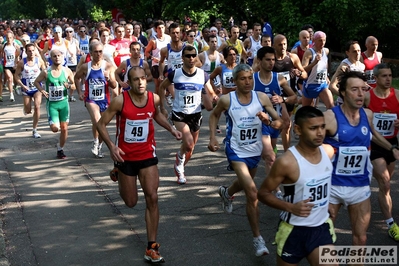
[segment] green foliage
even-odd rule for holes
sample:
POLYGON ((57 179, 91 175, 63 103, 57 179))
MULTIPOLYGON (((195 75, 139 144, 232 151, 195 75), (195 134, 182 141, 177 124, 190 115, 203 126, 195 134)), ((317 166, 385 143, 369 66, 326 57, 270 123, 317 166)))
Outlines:
POLYGON ((108 11, 104 11, 101 7, 94 5, 89 13, 90 14, 90 18, 95 21, 101 21, 110 20, 112 19, 112 15, 111 11, 107 10, 108 11))

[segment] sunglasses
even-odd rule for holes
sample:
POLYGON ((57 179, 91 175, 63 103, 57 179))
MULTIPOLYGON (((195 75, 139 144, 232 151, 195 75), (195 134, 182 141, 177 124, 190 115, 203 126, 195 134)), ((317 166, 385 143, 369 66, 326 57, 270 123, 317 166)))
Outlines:
POLYGON ((186 58, 194 58, 198 55, 194 54, 184 54, 183 56, 186 58))
POLYGON ((30 39, 21 39, 25 42, 30 42, 30 39))
POLYGON ((66 31, 66 33, 73 33, 73 31, 66 31))
POLYGON ((84 30, 80 30, 80 32, 85 33, 83 32, 87 32, 84 30))
POLYGON ((188 35, 188 37, 195 37, 195 35, 188 35))
POLYGON ((121 26, 125 26, 127 24, 120 24, 121 26))

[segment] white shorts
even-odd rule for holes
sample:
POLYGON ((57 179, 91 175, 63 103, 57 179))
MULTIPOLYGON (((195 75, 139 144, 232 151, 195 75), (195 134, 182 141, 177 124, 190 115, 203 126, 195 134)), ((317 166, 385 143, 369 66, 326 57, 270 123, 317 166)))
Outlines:
POLYGON ((330 198, 329 202, 332 204, 341 204, 345 206, 353 205, 361 202, 369 198, 371 194, 370 186, 356 187, 340 186, 332 185, 330 193, 330 198))

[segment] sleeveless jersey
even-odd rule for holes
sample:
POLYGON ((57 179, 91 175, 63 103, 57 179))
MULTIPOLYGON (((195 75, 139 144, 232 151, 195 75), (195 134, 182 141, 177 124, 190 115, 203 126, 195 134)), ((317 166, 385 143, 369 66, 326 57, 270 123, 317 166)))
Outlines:
MULTIPOLYGON (((128 76, 127 74, 132 67, 132 66, 136 66, 136 65, 132 65, 131 62, 130 58, 126 60, 126 70, 123 76, 123 81, 126 82, 128 81, 128 76)), ((140 68, 144 68, 144 61, 141 57, 139 60, 139 64, 137 66, 142 67, 140 68)))
POLYGON ((285 57, 283 59, 279 60, 276 59, 275 64, 272 71, 284 76, 284 77, 287 81, 290 87, 295 91, 295 87, 296 79, 293 72, 291 70, 295 68, 288 52, 285 57))
MULTIPOLYGON (((66 66, 67 62, 67 57, 68 49, 67 44, 64 39, 61 39, 61 45, 55 45, 55 40, 53 39, 49 40, 48 43, 49 55, 52 50, 57 50, 61 52, 63 54, 64 60, 63 66, 66 66)), ((50 55, 48 59, 49 65, 53 65, 50 55)))
POLYGON ((229 47, 230 46, 235 47, 233 48, 237 49, 238 53, 236 56, 236 63, 239 64, 241 59, 241 55, 243 50, 243 47, 240 41, 240 40, 237 39, 235 44, 233 44, 229 41, 231 40, 229 39, 225 41, 227 42, 225 43, 227 43, 229 47))
MULTIPOLYGON (((159 40, 156 36, 154 39, 156 43, 156 50, 155 48, 152 52, 152 56, 160 59, 160 53, 161 49, 165 47, 169 44, 171 40, 170 36, 166 35, 164 35, 164 39, 163 41, 159 40)), ((159 65, 159 62, 156 62, 152 61, 152 65, 159 65)), ((165 64, 167 64, 167 62, 165 59, 165 64)))
POLYGON ((399 103, 396 96, 394 88, 390 88, 390 93, 388 97, 384 99, 380 98, 375 95, 374 89, 370 89, 370 102, 368 107, 373 113, 373 124, 375 129, 383 136, 388 139, 395 138, 398 133, 398 129, 394 127, 394 122, 399 116, 399 103))
POLYGON ((48 101, 50 102, 54 102, 67 101, 68 99, 68 91, 64 84, 69 82, 65 74, 65 69, 63 66, 61 73, 59 77, 54 77, 51 72, 51 67, 49 67, 47 71, 47 75, 46 84, 45 88, 49 95, 48 101))
POLYGON ((73 38, 71 39, 73 40, 69 41, 69 51, 67 51, 66 58, 67 62, 67 66, 76 66, 78 62, 77 59, 77 48, 75 42, 77 42, 77 40, 73 38), (72 55, 69 53, 70 51, 72 54, 72 55))
POLYGON ((116 141, 116 145, 125 152, 125 155, 121 155, 125 161, 139 161, 157 157, 156 156, 156 145, 154 137, 154 129, 153 118, 155 114, 155 108, 153 92, 147 91, 147 104, 142 107, 137 107, 132 100, 128 91, 122 92, 123 98, 123 104, 121 112, 117 114, 117 120, 116 141))
POLYGON ((3 49, 4 57, 4 62, 3 60, 4 67, 15 67, 16 64, 15 63, 17 49, 14 44, 10 44, 12 45, 4 45, 3 49))
POLYGON ((170 43, 167 44, 168 55, 167 60, 168 64, 167 65, 167 69, 169 73, 174 70, 182 67, 183 62, 182 55, 182 50, 184 49, 185 45, 185 43, 183 43, 182 48, 180 51, 173 51, 170 43))
POLYGON ((301 62, 302 62, 303 56, 306 50, 303 50, 300 45, 297 47, 297 54, 301 62))
MULTIPOLYGON (((270 99, 274 94, 279 95, 283 94, 282 93, 279 83, 278 78, 278 73, 276 72, 272 72, 272 76, 271 81, 267 84, 263 83, 260 79, 259 76, 259 72, 256 72, 253 74, 254 78, 254 86, 253 90, 262 92, 265 93, 270 99)), ((279 116, 281 116, 281 104, 273 104, 274 109, 275 109, 279 116)))
POLYGON ((170 73, 167 78, 174 84, 175 90, 175 97, 173 103, 173 111, 177 112, 181 112, 185 114, 193 114, 201 112, 201 96, 204 85, 208 80, 209 78, 208 74, 201 69, 197 68, 195 73, 189 76, 184 72, 182 68, 178 68, 170 73))
POLYGON ((228 68, 225 64, 221 64, 222 69, 221 78, 222 85, 223 87, 231 89, 231 88, 235 88, 236 86, 233 80, 233 75, 232 71, 234 70, 228 68))
POLYGON ((88 69, 87 74, 85 78, 85 99, 89 99, 89 100, 98 102, 105 101, 109 104, 110 102, 110 94, 108 86, 108 83, 105 78, 104 73, 106 65, 105 59, 103 60, 100 69, 92 69, 92 62, 88 62, 88 69))
POLYGON ((108 58, 113 59, 114 54, 115 50, 115 46, 113 46, 109 44, 105 44, 103 49, 103 55, 108 58))
POLYGON ((210 61, 208 52, 207 50, 204 54, 205 61, 201 68, 202 69, 209 74, 213 72, 214 69, 221 65, 221 63, 219 53, 217 56, 215 61, 213 62, 210 61))
POLYGON ((89 36, 85 35, 84 39, 83 37, 82 39, 78 34, 76 35, 78 42, 79 40, 79 49, 85 53, 86 54, 90 53, 89 52, 89 36))
POLYGON ((355 64, 351 62, 350 62, 348 58, 346 58, 341 62, 347 64, 349 66, 349 70, 352 71, 364 72, 365 68, 365 65, 359 61, 358 60, 355 64))
POLYGON ((40 73, 41 72, 39 64, 39 58, 35 57, 33 66, 29 66, 27 63, 27 59, 25 58, 23 59, 24 65, 23 71, 21 73, 21 80, 24 85, 28 87, 29 90, 27 91, 34 91, 38 89, 34 86, 34 82, 37 77, 40 73))
POLYGON ((365 72, 367 80, 367 84, 374 88, 376 87, 376 83, 373 72, 374 67, 378 64, 381 63, 379 58, 376 52, 373 54, 373 58, 371 59, 368 58, 364 52, 362 52, 361 55, 363 59, 363 62, 365 66, 365 72))
POLYGON ((257 41, 254 40, 253 36, 250 36, 251 46, 249 50, 251 52, 252 52, 251 56, 248 57, 248 59, 254 59, 254 58, 256 55, 258 50, 262 47, 261 44, 261 38, 259 35, 259 40, 257 41))
POLYGON ((367 116, 363 108, 360 109, 360 117, 358 125, 352 126, 342 111, 340 106, 336 106, 331 109, 335 115, 337 123, 337 132, 332 136, 326 136, 324 142, 334 147, 335 153, 332 161, 334 168, 332 176, 332 184, 339 186, 357 187, 370 185, 370 182, 372 174, 372 166, 369 158, 370 154, 370 144, 372 136, 367 116))
POLYGON ((331 176, 333 168, 329 157, 323 147, 319 146, 321 157, 320 163, 315 164, 311 163, 298 152, 295 146, 289 148, 289 151, 292 153, 296 160, 299 168, 299 176, 297 181, 292 184, 281 184, 284 191, 284 201, 294 204, 300 201, 311 198, 310 202, 314 204, 310 214, 308 217, 301 217, 285 211, 281 211, 280 218, 291 225, 298 226, 317 227, 324 223, 329 217, 328 209, 331 184, 331 176))
POLYGON ((131 43, 128 39, 124 39, 118 40, 119 39, 115 39, 111 41, 110 40, 109 44, 115 46, 115 50, 117 51, 117 55, 114 57, 114 61, 117 66, 119 67, 120 63, 129 58, 130 58, 130 43, 131 43))
MULTIPOLYGON (((308 85, 311 84, 322 84, 326 83, 327 78, 328 58, 325 48, 323 48, 322 53, 322 57, 320 61, 312 68, 308 76, 308 78, 306 82, 308 85)), ((311 62, 314 61, 317 54, 315 50, 313 48, 309 48, 312 53, 312 58, 311 62)))
POLYGON ((229 93, 230 99, 230 104, 229 109, 225 112, 226 116, 226 145, 229 145, 239 158, 245 158, 257 156, 260 156, 262 151, 262 122, 255 114, 264 109, 260 102, 256 91, 251 91, 251 102, 245 105, 241 104, 238 99, 235 91, 229 93))

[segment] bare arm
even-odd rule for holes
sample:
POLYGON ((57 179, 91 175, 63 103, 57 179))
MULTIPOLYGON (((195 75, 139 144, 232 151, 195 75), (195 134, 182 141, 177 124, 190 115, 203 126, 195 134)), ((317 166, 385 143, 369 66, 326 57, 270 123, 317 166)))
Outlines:
POLYGON ((123 97, 124 96, 120 95, 118 96, 112 100, 109 106, 106 110, 106 111, 102 113, 100 120, 96 123, 97 130, 102 139, 106 144, 108 147, 110 151, 111 158, 115 161, 122 162, 125 160, 120 156, 126 154, 118 147, 112 142, 106 127, 108 124, 116 114, 122 110, 123 102, 123 97))
MULTIPOLYGON (((126 72, 127 60, 123 61, 115 71, 115 78, 120 87, 127 89, 129 86, 129 84, 128 83, 121 80, 120 76, 125 70, 126 72)), ((126 75, 128 74, 126 73, 125 73, 126 75)))
POLYGON ((176 130, 168 121, 164 115, 160 112, 160 98, 157 94, 153 94, 154 96, 155 109, 156 111, 154 116, 154 120, 160 125, 167 130, 178 140, 179 140, 182 138, 182 134, 181 132, 176 130))
POLYGON ((209 118, 209 122, 210 140, 208 145, 208 149, 211 151, 216 151, 220 148, 218 142, 216 138, 216 128, 220 118, 221 114, 228 109, 228 107, 230 104, 230 97, 227 93, 227 95, 223 95, 219 100, 216 106, 211 113, 209 118))
POLYGON ((87 73, 87 69, 88 67, 87 63, 85 63, 78 68, 74 78, 74 83, 76 84, 76 88, 79 96, 79 98, 82 102, 84 98, 84 95, 82 91, 81 90, 80 81, 85 77, 87 73))

